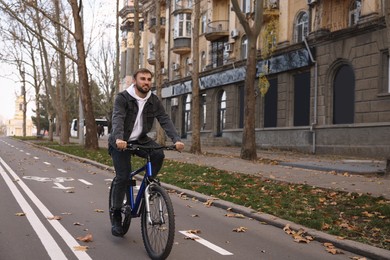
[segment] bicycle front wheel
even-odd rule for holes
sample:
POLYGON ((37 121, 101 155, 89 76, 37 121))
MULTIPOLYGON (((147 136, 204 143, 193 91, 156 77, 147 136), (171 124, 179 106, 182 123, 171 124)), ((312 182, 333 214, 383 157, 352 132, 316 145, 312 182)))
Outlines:
POLYGON ((149 186, 149 190, 150 198, 149 196, 150 212, 148 212, 145 205, 141 218, 141 226, 144 245, 148 254, 151 259, 163 259, 167 258, 171 251, 174 242, 175 224, 173 205, 168 194, 165 189, 160 186, 153 184, 149 186))

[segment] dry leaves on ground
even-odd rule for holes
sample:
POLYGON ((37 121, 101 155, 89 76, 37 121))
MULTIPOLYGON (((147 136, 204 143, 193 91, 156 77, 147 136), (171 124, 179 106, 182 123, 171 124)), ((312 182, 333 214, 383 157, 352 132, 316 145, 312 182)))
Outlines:
POLYGON ((83 237, 77 237, 77 240, 84 242, 93 242, 93 238, 92 234, 88 234, 83 237))
POLYGON ((52 217, 47 217, 48 220, 60 220, 63 218, 60 216, 50 216, 52 217))
POLYGON ((327 252, 332 254, 334 255, 339 254, 343 254, 343 252, 335 247, 332 243, 327 242, 322 245, 324 245, 327 252))
POLYGON ((314 240, 314 238, 305 234, 307 232, 302 229, 297 230, 299 231, 295 231, 291 229, 289 224, 287 224, 283 229, 284 232, 285 230, 285 233, 293 237, 294 241, 300 243, 308 243, 314 240))

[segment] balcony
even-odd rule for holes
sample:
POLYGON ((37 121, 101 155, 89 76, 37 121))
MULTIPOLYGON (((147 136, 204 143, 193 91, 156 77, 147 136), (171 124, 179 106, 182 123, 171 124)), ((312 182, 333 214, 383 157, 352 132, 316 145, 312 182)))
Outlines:
POLYGON ((209 41, 214 41, 224 37, 229 36, 229 21, 227 20, 219 20, 215 21, 209 22, 206 28, 205 38, 209 41))
POLYGON ((183 0, 181 1, 175 1, 174 3, 173 10, 173 14, 182 13, 192 13, 192 7, 191 2, 183 0))
MULTIPOLYGON (((156 56, 154 51, 150 51, 148 54, 148 56, 147 60, 150 65, 155 65, 156 63, 156 56)), ((161 51, 160 56, 160 63, 163 68, 164 65, 164 51, 161 51)))
POLYGON ((126 18, 127 15, 135 12, 134 6, 130 5, 132 6, 128 5, 126 5, 119 11, 119 15, 122 19, 126 18))
POLYGON ((175 38, 174 41, 172 49, 173 52, 180 55, 186 54, 191 52, 191 38, 190 38, 178 37, 180 38, 175 38))
MULTIPOLYGON (((151 33, 155 33, 156 31, 157 23, 157 19, 156 17, 152 17, 150 20, 149 25, 149 30, 151 33)), ((166 19, 165 17, 160 17, 160 31, 163 32, 165 31, 166 19)))
POLYGON ((279 15, 279 1, 275 1, 277 0, 273 1, 264 1, 264 5, 263 18, 264 22, 268 22, 271 20, 278 19, 279 15))

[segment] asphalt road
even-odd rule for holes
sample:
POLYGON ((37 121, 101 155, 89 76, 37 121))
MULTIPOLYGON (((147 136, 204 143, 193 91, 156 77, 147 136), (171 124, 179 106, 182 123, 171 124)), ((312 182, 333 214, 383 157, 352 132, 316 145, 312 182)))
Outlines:
MULTIPOLYGON (((50 152, 10 138, 0 138, 0 224, 0 259, 14 260, 27 259, 148 259, 142 240, 139 219, 133 220, 128 234, 123 238, 118 238, 111 235, 107 209, 108 205, 108 189, 114 173, 110 170, 104 170, 61 155, 50 152), (92 234, 93 242, 82 242, 76 239, 88 235, 92 234), (81 246, 89 246, 86 251, 75 250, 81 246), (57 215, 61 220, 51 219, 57 215)), ((343 250, 343 254, 331 255, 321 243, 313 241, 309 243, 297 243, 281 229, 249 218, 229 217, 230 212, 203 203, 172 192, 171 197, 174 205, 176 225, 175 242, 169 259, 339 259, 349 259, 359 256, 343 250), (197 230, 196 238, 187 239, 185 233, 189 230, 197 230), (234 232, 240 228, 246 232, 234 232)))

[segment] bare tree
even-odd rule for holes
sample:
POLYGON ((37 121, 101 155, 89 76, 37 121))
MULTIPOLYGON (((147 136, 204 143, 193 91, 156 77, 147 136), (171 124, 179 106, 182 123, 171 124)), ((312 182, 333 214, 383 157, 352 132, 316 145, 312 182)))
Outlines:
POLYGON ((77 66, 79 82, 80 85, 79 90, 82 102, 86 125, 86 132, 85 148, 90 149, 99 149, 98 144, 97 131, 94 114, 94 109, 93 109, 88 77, 86 61, 86 55, 84 43, 83 29, 83 25, 81 17, 81 9, 79 5, 77 0, 69 0, 72 10, 75 30, 74 33, 74 37, 76 42, 77 58, 77 66))
POLYGON ((201 154, 200 127, 200 98, 199 75, 199 38, 200 16, 200 5, 201 1, 195 1, 194 4, 193 13, 194 19, 192 35, 193 66, 192 71, 192 117, 192 142, 190 152, 197 154, 201 154))
POLYGON ((245 90, 244 101, 245 105, 244 110, 244 124, 241 153, 240 158, 248 160, 253 160, 257 159, 255 132, 255 102, 256 98, 255 91, 255 87, 257 48, 256 49, 257 40, 263 24, 263 0, 256 0, 255 3, 254 13, 248 14, 243 13, 237 0, 231 0, 233 10, 244 29, 248 40, 247 58, 246 65, 245 90))

